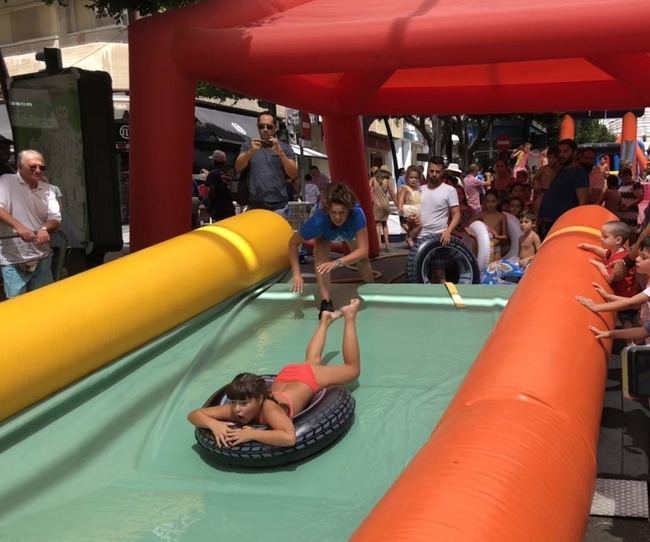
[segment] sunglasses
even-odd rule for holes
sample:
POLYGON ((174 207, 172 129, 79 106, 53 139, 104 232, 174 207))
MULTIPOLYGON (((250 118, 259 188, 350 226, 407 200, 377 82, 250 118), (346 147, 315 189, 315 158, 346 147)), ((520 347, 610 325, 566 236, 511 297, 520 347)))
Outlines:
POLYGON ((263 129, 272 130, 276 127, 274 125, 270 124, 258 124, 258 129, 262 130, 263 129))
POLYGON ((28 166, 30 171, 32 172, 41 171, 45 172, 47 169, 45 165, 32 165, 28 166))

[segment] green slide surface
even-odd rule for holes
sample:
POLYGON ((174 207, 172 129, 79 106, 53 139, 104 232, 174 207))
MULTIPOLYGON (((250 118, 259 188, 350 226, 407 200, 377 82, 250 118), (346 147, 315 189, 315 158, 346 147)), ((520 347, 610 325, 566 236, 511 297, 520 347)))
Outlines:
MULTIPOLYGON (((186 415, 239 372, 276 373, 285 363, 301 361, 318 319, 313 289, 300 296, 288 293, 288 284, 268 284, 229 300, 0 425, 0 542, 45 541, 83 542, 249 540, 280 541, 338 541, 347 539, 424 444, 490 332, 513 289, 508 287, 458 286, 467 308, 455 309, 444 287, 427 285, 337 285, 332 292, 336 307, 356 294, 365 299, 358 320, 363 371, 357 384, 350 386, 357 403, 354 425, 346 435, 327 450, 303 462, 271 470, 236 470, 215 465, 196 443, 186 415)), ((326 363, 339 363, 343 322, 332 323, 324 356, 326 363)))

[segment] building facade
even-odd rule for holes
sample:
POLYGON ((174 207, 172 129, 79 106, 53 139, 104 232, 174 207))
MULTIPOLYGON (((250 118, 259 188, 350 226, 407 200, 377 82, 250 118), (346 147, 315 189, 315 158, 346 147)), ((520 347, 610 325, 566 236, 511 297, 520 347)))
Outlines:
POLYGON ((108 72, 112 76, 114 90, 125 90, 129 89, 128 72, 127 15, 119 23, 110 17, 100 17, 92 10, 84 6, 86 0, 67 0, 66 6, 54 5, 47 5, 40 1, 30 0, 8 0, 0 4, 0 45, 9 74, 13 76, 36 72, 44 68, 44 64, 35 60, 35 53, 47 47, 61 48, 64 67, 77 67, 89 70, 99 70, 108 72))

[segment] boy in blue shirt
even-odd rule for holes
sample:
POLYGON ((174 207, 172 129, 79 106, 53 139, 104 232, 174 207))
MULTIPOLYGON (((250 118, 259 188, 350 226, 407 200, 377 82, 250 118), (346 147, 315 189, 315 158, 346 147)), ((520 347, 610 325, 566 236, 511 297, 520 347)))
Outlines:
POLYGON ((321 296, 319 319, 321 311, 333 311, 334 307, 330 297, 330 274, 332 270, 357 262, 361 279, 367 282, 373 282, 373 271, 368 258, 369 244, 365 216, 354 194, 346 185, 339 183, 332 183, 325 189, 322 205, 306 223, 288 240, 289 255, 293 276, 291 291, 302 294, 304 282, 301 272, 298 255, 298 246, 310 240, 314 239, 314 264, 317 281, 321 296), (351 250, 348 254, 332 261, 330 260, 331 242, 345 242, 351 250))

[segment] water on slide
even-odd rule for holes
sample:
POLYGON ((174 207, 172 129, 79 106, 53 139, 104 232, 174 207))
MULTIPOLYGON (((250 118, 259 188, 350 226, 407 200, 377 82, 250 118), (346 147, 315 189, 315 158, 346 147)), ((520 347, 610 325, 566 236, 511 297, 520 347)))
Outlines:
MULTIPOLYGON (((305 348, 316 326, 317 314, 313 289, 300 296, 288 293, 288 285, 267 283, 214 308, 0 425, 0 542, 66 541, 203 541, 207 540, 336 541, 347 539, 424 444, 493 327, 512 289, 508 287, 459 286, 468 307, 456 310, 443 286, 387 284, 335 287, 332 295, 337 306, 356 294, 365 299, 358 320, 363 373, 351 389, 357 403, 355 421, 350 431, 330 448, 306 461, 270 470, 239 470, 221 467, 202 454, 185 415, 240 371, 276 373, 284 363, 303 361, 305 348)), ((341 363, 342 320, 331 325, 324 357, 327 363, 341 363)))

